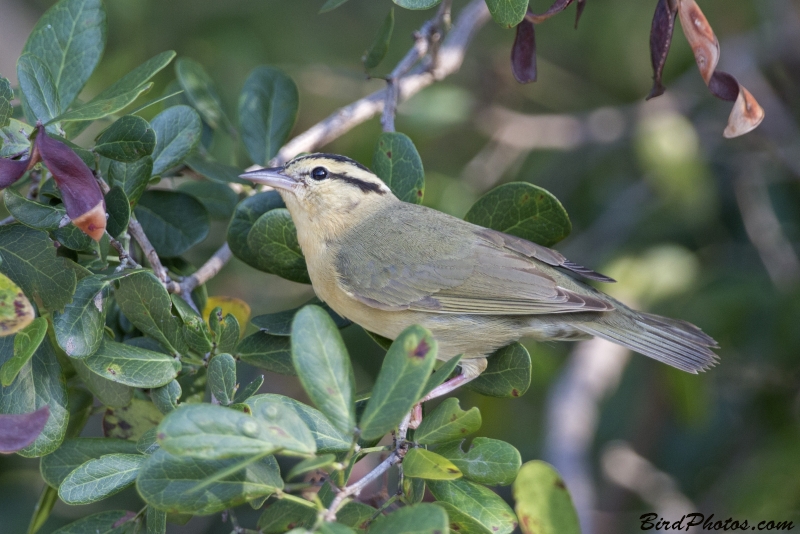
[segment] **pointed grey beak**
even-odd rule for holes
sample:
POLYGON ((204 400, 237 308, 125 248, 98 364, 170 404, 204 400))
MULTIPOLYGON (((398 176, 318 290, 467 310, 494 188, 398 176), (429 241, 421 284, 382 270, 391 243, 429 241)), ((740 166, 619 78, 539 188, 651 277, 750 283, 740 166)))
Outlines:
POLYGON ((297 187, 298 183, 292 178, 283 173, 283 167, 273 167, 260 169, 242 174, 239 177, 258 184, 262 184, 288 191, 292 191, 297 187))

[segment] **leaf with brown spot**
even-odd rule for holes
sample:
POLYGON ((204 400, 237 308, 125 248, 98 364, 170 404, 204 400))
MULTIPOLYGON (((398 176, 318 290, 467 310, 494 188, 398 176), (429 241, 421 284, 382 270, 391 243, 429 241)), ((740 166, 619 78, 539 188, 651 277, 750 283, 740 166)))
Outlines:
POLYGON ((520 528, 524 534, 581 534, 577 514, 569 493, 563 480, 555 469, 550 465, 536 459, 523 465, 512 487, 516 511, 521 520, 520 528))
POLYGON ((683 31, 693 51, 698 68, 704 80, 708 85, 719 61, 720 53, 719 42, 703 12, 694 0, 678 0, 678 11, 683 31))
POLYGON ((148 430, 155 427, 163 418, 162 414, 151 402, 134 398, 128 406, 117 408, 108 408, 104 414, 102 424, 105 437, 111 437, 129 440, 137 440, 148 430))
POLYGON ((653 78, 654 82, 650 93, 646 98, 646 100, 662 95, 665 90, 662 81, 663 70, 671 44, 677 12, 677 6, 670 0, 658 0, 652 23, 650 37, 650 43, 651 61, 654 73, 653 78))
POLYGON ((746 134, 754 129, 763 121, 765 114, 764 110, 750 93, 750 92, 740 85, 739 88, 739 94, 729 117, 728 125, 723 133, 724 137, 731 138, 746 134))
POLYGON ((427 480, 453 480, 461 477, 462 473, 456 465, 446 458, 434 452, 421 448, 412 448, 406 455, 403 460, 403 475, 412 478, 421 478, 427 480))
POLYGON ((0 337, 7 336, 14 334, 25 328, 34 321, 35 315, 33 308, 30 302, 19 287, 4 274, 0 273, 0 337))
POLYGON ((533 22, 526 19, 516 26, 516 34, 511 53, 511 60, 512 72, 516 80, 520 83, 536 82, 537 76, 536 49, 535 38, 535 30, 533 22))

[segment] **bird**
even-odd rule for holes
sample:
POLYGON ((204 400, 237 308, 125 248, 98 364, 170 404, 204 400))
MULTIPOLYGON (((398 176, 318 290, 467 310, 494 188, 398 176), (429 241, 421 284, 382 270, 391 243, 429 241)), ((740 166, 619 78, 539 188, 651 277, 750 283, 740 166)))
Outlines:
POLYGON ((689 322, 636 311, 581 280, 615 281, 567 259, 557 251, 509 234, 482 227, 427 207, 401 201, 379 177, 363 165, 342 155, 315 153, 296 157, 281 167, 257 169, 240 175, 243 179, 273 187, 280 194, 294 222, 312 286, 317 296, 338 314, 376 334, 394 340, 406 328, 417 323, 430 331, 438 343, 437 357, 444 361, 461 354, 461 373, 452 385, 453 389, 479 376, 487 368, 487 357, 500 348, 524 338, 540 341, 577 341, 597 336, 689 373, 704 371, 718 363, 716 341, 689 322))

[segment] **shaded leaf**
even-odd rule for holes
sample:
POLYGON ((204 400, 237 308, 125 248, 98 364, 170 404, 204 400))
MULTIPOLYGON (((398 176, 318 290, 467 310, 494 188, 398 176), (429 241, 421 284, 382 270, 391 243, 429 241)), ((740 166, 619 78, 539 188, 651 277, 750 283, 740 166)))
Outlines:
POLYGON ((157 253, 167 257, 176 257, 206 238, 209 230, 209 220, 207 212, 201 203, 190 195, 174 191, 150 190, 142 194, 134 211, 137 219, 141 224, 157 253))
POLYGON ((323 469, 330 466, 336 462, 336 456, 332 454, 324 454, 301 461, 292 468, 286 476, 287 481, 310 472, 323 469))
POLYGON ((80 519, 56 530, 51 534, 131 534, 125 527, 131 523, 127 523, 138 515, 133 512, 117 510, 110 510, 97 513, 80 519))
POLYGON ((511 56, 511 60, 512 72, 516 80, 520 83, 536 82, 537 76, 536 49, 535 36, 535 30, 533 22, 527 20, 523 20, 517 25, 515 39, 512 47, 511 56))
POLYGON ((55 81, 46 63, 33 54, 26 53, 19 58, 17 64, 17 75, 22 92, 29 107, 35 118, 42 122, 46 122, 60 114, 61 106, 58 97, 58 92, 55 81))
POLYGON ((462 478, 450 481, 428 481, 427 484, 430 491, 438 501, 449 503, 479 524, 489 532, 500 534, 510 534, 517 526, 517 521, 514 513, 501 497, 486 487, 470 482, 462 478))
POLYGON ((305 260, 299 245, 296 228, 288 210, 284 208, 278 208, 267 212, 259 217, 248 234, 247 242, 249 250, 259 258, 257 263, 266 267, 268 272, 299 283, 310 283, 305 260))
POLYGON ((317 407, 338 429, 346 434, 352 433, 355 428, 354 379, 351 361, 338 330, 329 315, 319 307, 311 305, 303 308, 295 317, 292 327, 291 346, 293 363, 303 388, 317 407))
POLYGON ((152 403, 135 397, 128 405, 120 408, 108 408, 104 414, 102 423, 104 435, 111 438, 129 439, 135 442, 142 437, 145 433, 159 424, 164 417, 152 403))
POLYGON ((126 115, 115 122, 98 136, 94 151, 103 156, 116 161, 133 162, 153 153, 156 142, 156 134, 144 118, 133 115, 126 115))
POLYGON ((163 386, 171 381, 176 377, 181 365, 179 361, 166 354, 108 340, 104 340, 98 350, 84 360, 89 369, 106 379, 133 387, 150 388, 163 386))
POLYGON ((109 166, 108 175, 110 185, 121 187, 129 201, 131 206, 135 205, 146 188, 151 176, 153 168, 153 161, 151 157, 147 156, 132 163, 127 163, 112 161, 109 166))
POLYGON ((160 412, 165 415, 177 408, 182 392, 182 388, 177 380, 173 380, 165 385, 157 388, 151 389, 150 395, 153 403, 160 412))
POLYGON ((179 84, 184 91, 184 95, 198 111, 207 124, 214 129, 224 126, 232 129, 231 123, 225 114, 222 108, 221 100, 214 85, 213 81, 202 66, 197 62, 188 58, 179 58, 175 64, 175 71, 179 84))
MULTIPOLYGON (((47 406, 50 414, 44 427, 33 443, 18 451, 22 457, 36 457, 45 455, 58 448, 65 437, 69 415, 65 380, 49 339, 44 338, 28 364, 24 365, 11 385, 0 388, 0 414, 12 415, 33 413, 47 406)), ((0 337, 0 366, 12 357, 14 340, 12 336, 0 337)))
POLYGON ((310 431, 315 441, 318 454, 348 451, 351 445, 353 438, 336 429, 326 417, 318 410, 285 396, 273 394, 262 394, 251 397, 245 403, 254 410, 258 410, 261 405, 272 405, 276 403, 280 403, 294 411, 306 425, 310 431))
POLYGON ((65 109, 71 104, 93 72, 102 55, 105 43, 106 29, 106 14, 101 0, 61 0, 48 10, 38 21, 31 33, 23 49, 23 54, 32 53, 42 59, 49 69, 57 87, 59 100, 65 109))
POLYGON ((235 167, 228 165, 202 157, 194 153, 184 161, 193 171, 207 178, 212 181, 225 184, 230 183, 236 183, 248 185, 251 183, 238 177, 242 171, 235 167))
POLYGON ((130 202, 121 186, 115 184, 105 196, 105 201, 108 214, 107 228, 106 229, 110 236, 117 237, 127 230, 130 218, 131 210, 130 202))
POLYGON ((66 306, 63 312, 53 312, 53 324, 57 343, 68 356, 75 358, 84 358, 93 354, 98 350, 103 339, 107 306, 106 302, 108 282, 101 275, 93 275, 81 279, 77 285, 73 301, 66 306))
POLYGON ((387 54, 394 26, 394 9, 390 9, 389 13, 381 25, 370 47, 362 58, 365 69, 371 69, 377 67, 387 54))
POLYGON ((521 22, 525 16, 528 5, 528 0, 486 0, 487 6, 492 17, 495 22, 507 28, 512 28, 521 22))
POLYGON ((175 56, 175 51, 166 51, 155 56, 137 67, 86 103, 79 105, 54 119, 61 122, 72 121, 87 121, 99 119, 118 112, 134 102, 142 93, 146 92, 152 87, 152 83, 147 83, 153 76, 168 65, 175 56))
POLYGON ((421 397, 425 397, 434 389, 446 381, 453 372, 459 363, 463 355, 459 355, 449 359, 434 373, 429 377, 423 390, 421 397))
MULTIPOLYGON (((303 306, 275 313, 261 315, 254 317, 251 321, 252 324, 261 330, 272 335, 279 336, 289 336, 291 333, 291 324, 296 314, 303 306)), ((325 303, 314 298, 309 304, 315 304, 327 311, 338 328, 343 328, 353 323, 352 322, 338 315, 325 303)))
POLYGON ((320 14, 330 11, 338 7, 348 0, 327 0, 323 5, 319 11, 320 14))
POLYGON ((318 509, 310 502, 303 504, 295 500, 281 499, 268 506, 258 519, 258 531, 264 534, 281 534, 296 528, 309 528, 313 526, 316 520, 318 509))
POLYGON ((241 404, 258 392, 258 391, 264 382, 264 375, 260 375, 243 387, 238 389, 233 400, 233 404, 241 404))
POLYGON ((238 471, 205 487, 200 488, 206 479, 239 463, 239 459, 217 460, 202 460, 194 458, 173 456, 163 449, 159 449, 148 458, 142 468, 136 482, 139 493, 147 503, 158 509, 174 513, 185 513, 201 515, 212 514, 252 500, 272 494, 283 486, 278 467, 273 457, 267 457, 249 464, 238 471))
POLYGON ((388 351, 374 385, 365 410, 359 421, 362 439, 369 440, 379 438, 396 427, 403 418, 420 399, 428 377, 436 360, 437 350, 437 343, 429 331, 417 325, 412 325, 404 330, 397 338, 388 351))
POLYGON ((45 482, 52 487, 58 488, 72 471, 89 461, 109 454, 137 454, 136 442, 110 438, 71 438, 64 441, 62 445, 54 452, 42 458, 40 471, 45 482))
POLYGON ((191 196, 198 200, 206 209, 211 218, 226 220, 230 218, 239 200, 238 196, 230 187, 225 184, 210 182, 191 181, 184 183, 179 186, 178 190, 191 196))
POLYGON ((459 399, 451 397, 442 402, 432 413, 426 416, 415 432, 414 437, 415 441, 421 444, 435 444, 461 438, 478 430, 481 425, 481 416, 478 408, 474 407, 467 411, 460 410, 459 399))
POLYGON ((525 463, 513 485, 513 492, 515 503, 515 508, 520 521, 520 528, 524 534, 577 534, 581 532, 577 514, 568 491, 564 482, 555 469, 545 462, 537 460, 525 463))
POLYGON ((153 427, 143 433, 141 437, 137 440, 136 445, 137 451, 141 454, 151 454, 160 447, 157 441, 157 427, 153 427))
POLYGON ((278 373, 292 375, 296 374, 291 358, 291 342, 289 337, 275 336, 259 331, 241 340, 235 350, 235 354, 241 361, 259 368, 278 373))
POLYGON ((376 175, 380 177, 400 200, 417 204, 421 203, 424 194, 425 178, 422 161, 411 139, 404 134, 396 132, 384 132, 379 137, 373 156, 372 167, 376 175))
POLYGON ((236 380, 236 362, 230 354, 219 354, 211 359, 208 368, 208 373, 209 387, 211 392, 218 401, 224 406, 230 405, 235 394, 236 380))
POLYGON ((70 362, 85 386, 96 396, 100 403, 108 407, 115 408, 120 408, 129 405, 133 397, 133 388, 107 379, 91 371, 86 364, 83 359, 75 359, 70 362))
POLYGON ((13 348, 13 356, 0 366, 0 383, 4 386, 9 386, 14 380, 23 367, 27 364, 44 339, 47 329, 47 319, 40 317, 35 319, 26 327, 18 331, 14 337, 13 348))
POLYGON ((0 273, 0 337, 9 336, 27 327, 35 319, 35 313, 32 304, 22 292, 19 287, 8 278, 4 274, 0 273))
POLYGON ((146 515, 146 534, 166 534, 167 527, 166 522, 167 514, 148 505, 146 515))
POLYGON ((469 389, 485 395, 496 397, 518 397, 523 395, 531 384, 531 372, 532 368, 530 355, 525 347, 518 343, 513 343, 498 350, 489 357, 487 369, 477 378, 468 384, 469 389))
POLYGON ((451 480, 459 478, 463 475, 458 467, 446 458, 434 452, 420 448, 413 448, 408 452, 403 460, 403 472, 404 476, 429 480, 451 480))
MULTIPOLYGON (((5 158, 18 156, 29 151, 31 143, 29 137, 33 130, 32 127, 11 117, 8 126, 0 127, 0 158, 5 158)), ((3 164, 7 164, 10 160, 3 159, 3 164)), ((0 184, 6 183, 0 179, 0 184)), ((22 164, 17 161, 12 163, 22 164)), ((27 160, 24 161, 27 168, 27 160)))
POLYGON ((36 534, 47 521, 58 499, 58 495, 57 490, 49 486, 45 485, 35 506, 28 529, 28 534, 36 534))
POLYGON ((294 81, 281 71, 273 67, 261 66, 252 70, 245 82, 240 96, 238 109, 243 141, 254 164, 264 165, 277 154, 278 150, 286 140, 295 122, 299 103, 298 91, 294 81))
POLYGON ((394 3, 398 5, 407 9, 416 10, 421 10, 428 9, 437 5, 442 1, 440 0, 393 0, 394 3))
POLYGON ((403 507, 388 515, 380 517, 371 524, 367 532, 373 534, 448 534, 449 528, 447 514, 442 508, 430 503, 422 503, 403 507))
POLYGON ((0 77, 0 128, 8 126, 13 112, 13 108, 11 102, 14 97, 9 80, 1 76, 0 77))
POLYGON ((436 504, 445 510, 448 516, 450 530, 465 534, 493 534, 491 530, 472 517, 465 511, 447 502, 437 501, 436 504))
POLYGON ((267 264, 262 257, 251 250, 248 244, 248 234, 259 217, 271 210, 284 207, 284 204, 279 194, 275 191, 270 191, 256 194, 241 201, 237 206, 228 228, 227 240, 233 255, 250 266, 269 273, 267 264))
POLYGON ((151 126, 156 133, 156 144, 152 154, 153 162, 153 175, 161 175, 167 170, 181 163, 186 157, 190 155, 199 143, 202 131, 202 126, 200 118, 195 110, 188 106, 180 105, 168 108, 155 117, 151 122, 151 126))
POLYGON ((653 77, 654 82, 650 93, 647 97, 647 100, 662 95, 665 90, 662 81, 663 70, 671 44, 674 28, 675 19, 677 15, 677 2, 674 3, 675 9, 671 8, 672 2, 669 0, 658 0, 651 27, 650 40, 650 45, 651 61, 654 74, 653 77))
POLYGON ((46 424, 50 414, 48 406, 45 405, 37 411, 25 414, 0 414, 0 454, 8 454, 16 452, 31 445, 42 432, 46 424))
POLYGON ((511 445, 502 441, 483 437, 479 437, 474 439, 467 451, 462 450, 463 440, 444 444, 436 448, 436 453, 448 459, 470 480, 487 485, 507 485, 512 483, 516 477, 521 465, 521 458, 519 452, 511 445))
POLYGON ((566 237, 571 232, 571 223, 565 210, 559 201, 547 191, 532 184, 521 182, 512 182, 493 189, 478 200, 470 209, 464 218, 468 222, 513 235, 549 247, 566 237))
POLYGON ((76 437, 81 433, 92 413, 94 402, 94 398, 90 391, 82 387, 75 386, 73 387, 68 387, 68 391, 69 421, 66 436, 68 438, 76 437))
POLYGON ((118 493, 134 483, 140 467, 146 457, 138 454, 108 454, 96 459, 90 460, 71 472, 59 487, 59 496, 65 503, 74 505, 92 503, 118 493))

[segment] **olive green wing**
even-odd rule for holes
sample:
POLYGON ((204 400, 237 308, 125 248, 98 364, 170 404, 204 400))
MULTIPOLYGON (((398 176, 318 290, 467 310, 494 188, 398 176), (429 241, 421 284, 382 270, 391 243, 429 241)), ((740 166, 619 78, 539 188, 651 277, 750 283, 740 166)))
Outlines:
POLYGON ((596 297, 588 289, 585 295, 558 286, 558 271, 536 258, 506 247, 486 230, 437 211, 415 205, 401 204, 390 214, 380 214, 367 219, 347 235, 342 242, 335 264, 340 287, 354 298, 374 308, 388 310, 415 310, 432 312, 485 315, 518 315, 611 310, 612 305, 596 297))

